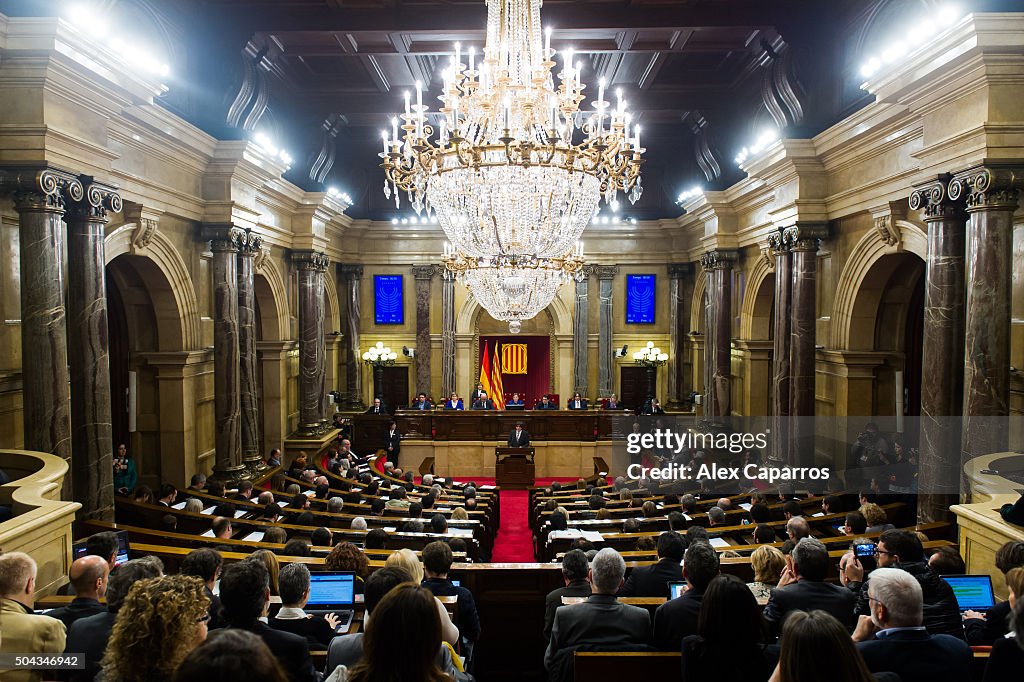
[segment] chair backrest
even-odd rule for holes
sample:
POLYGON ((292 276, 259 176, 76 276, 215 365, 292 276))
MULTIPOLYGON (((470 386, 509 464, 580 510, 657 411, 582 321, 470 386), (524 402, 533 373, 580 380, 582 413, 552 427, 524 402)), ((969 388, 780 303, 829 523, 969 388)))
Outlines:
POLYGON ((591 682, 595 680, 623 680, 634 679, 657 680, 670 680, 679 679, 681 667, 681 652, 584 652, 576 651, 573 658, 574 682, 591 682))

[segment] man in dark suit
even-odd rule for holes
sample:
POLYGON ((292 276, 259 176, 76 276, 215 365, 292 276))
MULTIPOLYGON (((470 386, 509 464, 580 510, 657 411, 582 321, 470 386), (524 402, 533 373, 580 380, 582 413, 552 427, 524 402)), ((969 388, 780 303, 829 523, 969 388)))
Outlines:
POLYGON ((586 602, 556 609, 550 639, 545 656, 545 666, 552 680, 572 680, 572 655, 575 650, 602 651, 647 650, 651 642, 651 627, 649 613, 643 608, 619 603, 615 594, 624 582, 625 562, 615 549, 605 548, 596 554, 587 577, 592 587, 592 594, 586 602))
POLYGON ((659 561, 655 565, 635 567, 617 596, 642 597, 669 597, 669 583, 683 580, 682 563, 685 547, 684 539, 677 533, 672 531, 660 534, 657 541, 657 549, 659 561))
POLYGON ((310 572, 303 563, 290 563, 281 568, 279 578, 279 588, 282 605, 275 617, 269 620, 269 625, 273 629, 298 635, 304 637, 311 650, 326 650, 337 633, 336 629, 339 623, 338 617, 333 613, 322 616, 305 613, 303 609, 309 599, 310 581, 310 572))
POLYGON ((246 630, 260 637, 278 660, 292 682, 319 682, 320 676, 314 668, 305 639, 298 635, 273 629, 258 619, 266 615, 270 597, 269 575, 264 563, 255 561, 241 561, 224 567, 220 585, 220 595, 227 627, 246 630))
POLYGON ((478 383, 475 388, 472 392, 470 398, 470 405, 474 404, 482 395, 486 395, 484 388, 482 383, 478 383))
POLYGON ((72 682, 92 682, 100 670, 100 662, 104 655, 116 616, 131 586, 141 580, 158 577, 162 574, 161 564, 152 556, 131 560, 122 565, 111 576, 106 590, 107 610, 75 621, 68 630, 65 652, 84 654, 85 669, 68 671, 68 679, 72 682))
MULTIPOLYGON (((964 626, 968 644, 972 646, 991 646, 1008 633, 1008 621, 1011 612, 1009 600, 997 603, 984 614, 968 610, 964 615, 964 626)), ((1000 546, 995 555, 995 567, 1005 575, 1011 570, 1019 567, 1024 568, 1024 540, 1012 540, 1000 546)))
POLYGON ((550 640, 554 620, 556 611, 562 606, 562 597, 589 597, 591 593, 591 586, 587 579, 589 571, 589 564, 585 553, 577 548, 564 554, 562 562, 562 574, 566 585, 548 593, 545 600, 545 615, 544 636, 546 641, 550 640))
POLYGON ((508 438, 508 447, 528 447, 530 443, 530 437, 528 432, 524 428, 522 422, 517 422, 514 428, 508 438))
POLYGON ((373 404, 367 409, 366 414, 387 415, 388 413, 384 406, 380 397, 376 397, 373 401, 373 404))
POLYGON ((808 611, 814 609, 824 610, 834 617, 850 630, 853 630, 856 597, 851 591, 840 586, 824 582, 829 562, 828 550, 818 539, 806 537, 800 540, 792 552, 792 569, 788 566, 784 571, 777 587, 772 590, 763 614, 773 632, 778 635, 787 615, 794 610, 808 611))
POLYGON ((210 619, 207 626, 212 629, 223 627, 224 623, 221 614, 221 603, 219 597, 212 592, 222 570, 223 560, 219 552, 211 548, 203 547, 191 551, 182 561, 180 568, 180 573, 187 575, 198 577, 204 581, 204 592, 210 601, 208 612, 210 619))
POLYGON ((549 396, 545 394, 542 397, 540 402, 535 405, 534 409, 545 410, 556 410, 557 406, 550 400, 549 396))
POLYGON ((687 590, 679 597, 659 606, 655 613, 654 622, 654 643, 660 650, 677 651, 681 649, 682 638, 698 634, 697 627, 704 592, 711 581, 719 572, 719 560, 716 551, 705 541, 695 541, 687 549, 684 555, 683 577, 688 581, 687 590))
POLYGON ((566 409, 573 410, 587 410, 587 401, 583 399, 580 393, 576 392, 573 397, 569 402, 566 409))
POLYGON ((104 612, 108 609, 99 601, 106 594, 109 571, 109 565, 104 557, 89 555, 75 560, 72 564, 68 575, 76 595, 70 604, 50 611, 45 615, 61 620, 68 629, 77 620, 104 612))
POLYGON ((853 638, 871 673, 890 672, 897 673, 903 682, 930 682, 937 679, 971 680, 973 656, 970 647, 961 639, 945 634, 931 634, 922 626, 923 610, 923 594, 921 586, 913 575, 897 568, 879 568, 872 572, 869 588, 870 616, 860 616, 853 638))
POLYGON ((387 460, 397 466, 400 452, 401 442, 401 437, 398 431, 396 422, 392 421, 389 424, 388 431, 385 438, 385 450, 387 460))
POLYGON ((661 415, 665 414, 657 398, 652 398, 645 406, 643 412, 644 415, 661 415))
POLYGON ((419 393, 416 400, 411 407, 411 409, 424 411, 433 409, 433 404, 429 401, 424 393, 419 393))
POLYGON ((486 392, 480 390, 470 409, 477 410, 491 410, 495 409, 493 401, 487 396, 486 392))

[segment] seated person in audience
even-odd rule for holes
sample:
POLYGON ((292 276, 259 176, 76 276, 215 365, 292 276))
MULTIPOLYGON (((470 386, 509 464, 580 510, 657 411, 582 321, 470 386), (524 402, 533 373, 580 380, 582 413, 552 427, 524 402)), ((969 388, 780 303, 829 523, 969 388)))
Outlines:
POLYGON ((646 536, 637 539, 635 548, 637 551, 652 552, 656 552, 656 541, 654 537, 646 536))
POLYGON ((433 409, 433 405, 427 397, 426 394, 421 392, 411 406, 410 409, 423 411, 433 409))
POLYGON ((1024 494, 1014 503, 1007 503, 1002 505, 999 510, 1001 518, 1008 523, 1020 526, 1024 526, 1024 494))
POLYGON ((753 536, 755 544, 760 544, 773 543, 777 541, 777 537, 774 528, 766 524, 760 524, 755 527, 753 536))
POLYGON ((173 484, 163 483, 160 488, 157 503, 160 506, 169 507, 176 503, 178 492, 173 484))
POLYGON ((297 479, 301 478, 302 474, 306 469, 308 461, 307 455, 304 451, 300 451, 293 461, 287 473, 287 478, 297 479))
POLYGON ((481 627, 478 613, 473 595, 468 588, 454 585, 448 576, 453 560, 452 550, 446 542, 434 541, 425 546, 422 552, 422 561, 425 577, 422 584, 436 596, 457 596, 457 604, 459 628, 463 638, 469 642, 474 642, 479 638, 481 627))
POLYGON ((687 530, 685 536, 687 547, 692 546, 695 542, 703 540, 705 543, 709 543, 709 536, 705 528, 698 525, 692 525, 687 530))
POLYGON ((421 502, 411 502, 408 509, 408 515, 410 519, 417 519, 422 518, 423 512, 423 506, 421 502))
POLYGON ((642 510, 644 517, 648 519, 660 517, 656 503, 650 500, 643 502, 642 510))
POLYGON ((207 487, 207 478, 205 474, 197 473, 190 478, 190 484, 186 490, 185 493, 205 492, 207 487))
POLYGON ((210 617, 209 628, 217 628, 223 626, 220 615, 221 607, 219 597, 214 594, 213 590, 222 570, 223 560, 219 552, 211 548, 198 548, 190 552, 182 561, 180 568, 181 574, 200 578, 204 584, 204 593, 210 601, 208 613, 210 617))
POLYGON ((661 406, 657 398, 653 398, 645 404, 643 411, 643 415, 660 415, 665 414, 664 410, 661 406))
POLYGON ((379 680, 404 680, 421 682, 443 682, 454 679, 438 663, 438 653, 442 643, 440 620, 434 612, 429 591, 418 585, 402 582, 386 593, 375 606, 372 619, 360 644, 362 655, 359 661, 349 670, 343 667, 335 668, 326 682, 373 682, 379 680), (395 642, 401 642, 401 653, 397 656, 394 647, 395 642))
POLYGON ((514 392, 511 397, 506 403, 506 406, 520 406, 524 405, 524 401, 518 392, 514 392))
POLYGON ((580 393, 575 392, 572 399, 568 402, 567 409, 572 410, 587 410, 587 401, 583 399, 580 393))
POLYGON ((685 532, 687 525, 686 520, 682 513, 677 511, 671 511, 668 515, 669 530, 673 530, 679 532, 685 532))
MULTIPOLYGON (((385 562, 385 566, 395 566, 401 568, 409 573, 417 585, 423 583, 425 575, 423 566, 419 559, 413 551, 407 548, 403 548, 390 554, 385 562)), ((443 640, 454 647, 460 644, 460 630, 453 624, 445 606, 441 601, 435 598, 436 606, 442 625, 442 636, 443 640)))
POLYGON ((568 607, 556 609, 549 642, 545 655, 545 666, 551 680, 571 680, 573 650, 606 651, 648 650, 652 639, 650 617, 646 609, 620 603, 615 595, 624 583, 625 563, 620 554, 611 548, 604 548, 593 558, 588 575, 592 588, 592 594, 585 602, 568 607))
POLYGON ((365 537, 364 544, 366 549, 386 549, 388 536, 387 532, 379 528, 375 528, 367 533, 365 537))
POLYGON ((530 444, 530 437, 524 426, 523 422, 517 422, 510 434, 507 441, 508 447, 528 447, 530 444))
POLYGON ((69 572, 69 579, 76 596, 69 605, 51 610, 46 615, 59 620, 68 628, 77 620, 106 611, 106 607, 100 603, 106 592, 110 566, 106 557, 91 555, 86 555, 74 561, 69 572))
POLYGON ((966 573, 966 566, 963 558, 955 547, 939 547, 928 557, 928 564, 934 571, 940 575, 961 575, 966 573))
POLYGON ((757 601, 739 577, 732 575, 719 575, 710 582, 702 600, 698 621, 698 633, 684 638, 682 642, 682 682, 703 682, 717 678, 722 670, 728 670, 728 678, 750 682, 766 682, 774 669, 777 657, 772 648, 766 647, 766 627, 757 601))
POLYGON ((552 402, 547 394, 545 394, 538 403, 535 404, 533 409, 550 410, 557 409, 557 406, 552 402))
POLYGON ((131 495, 134 502, 142 504, 154 504, 154 495, 153 491, 149 486, 143 485, 138 485, 133 489, 131 495))
POLYGON ((424 527, 422 521, 416 519, 405 522, 400 529, 402 533, 420 533, 424 532, 424 527))
POLYGON ((683 638, 698 633, 697 628, 701 604, 705 590, 712 580, 719 572, 719 558, 715 550, 705 541, 691 541, 684 555, 683 568, 683 577, 687 582, 687 587, 682 595, 659 606, 654 615, 654 643, 661 650, 679 651, 683 638))
POLYGON ((269 620, 270 628, 292 633, 304 637, 307 641, 311 650, 326 650, 335 635, 339 622, 338 617, 332 613, 322 616, 305 613, 303 609, 309 599, 310 581, 310 571, 303 563, 292 563, 284 566, 279 573, 279 586, 282 606, 274 617, 269 620))
POLYGON ((128 592, 133 585, 147 579, 162 576, 162 565, 156 557, 147 556, 139 559, 131 560, 120 566, 110 577, 106 592, 107 610, 77 620, 68 628, 65 649, 65 653, 78 653, 84 656, 84 669, 68 671, 68 679, 72 682, 92 682, 100 671, 100 666, 117 614, 128 592))
POLYGON ((101 679, 105 682, 170 682, 177 668, 187 655, 207 637, 209 601, 203 591, 202 581, 196 577, 181 575, 168 575, 140 581, 132 586, 117 613, 102 663, 101 679))
POLYGON ((296 510, 300 511, 308 509, 312 506, 309 497, 302 492, 298 492, 292 496, 291 500, 288 505, 288 510, 291 511, 296 510))
POLYGON ((771 521, 771 512, 768 506, 763 503, 753 503, 748 513, 751 522, 758 524, 767 523, 771 521))
POLYGON ((308 539, 302 538, 293 538, 285 544, 281 551, 281 556, 292 557, 307 557, 311 555, 310 546, 308 539))
MULTIPOLYGON (((20 552, 11 552, 0 555, 0 634, 0 654, 59 654, 65 651, 66 633, 64 624, 58 619, 33 613, 37 573, 37 563, 27 554, 20 552)), ((27 669, 13 670, 0 670, 0 679, 18 682, 47 679, 40 671, 27 669)))
POLYGON ((371 509, 372 515, 377 516, 383 516, 386 505, 385 500, 378 498, 371 501, 371 509))
POLYGON ((840 682, 901 682, 897 676, 881 674, 872 676, 844 626, 826 611, 814 610, 809 611, 795 611, 786 620, 782 630, 778 664, 770 679, 773 682, 820 682, 824 679, 840 682))
MULTIPOLYGON (((930 634, 948 634, 963 640, 964 631, 958 603, 950 585, 945 581, 926 563, 920 539, 912 532, 894 529, 883 532, 879 538, 876 550, 878 568, 890 567, 902 569, 914 576, 922 588, 924 609, 923 624, 930 634)), ((841 559, 841 579, 857 594, 856 615, 870 615, 868 587, 871 579, 864 582, 863 565, 850 552, 841 559)))
POLYGON ((444 409, 449 410, 464 410, 464 404, 462 399, 458 397, 457 393, 452 392, 449 398, 444 405, 444 409))
POLYGON ((717 506, 724 511, 729 511, 733 509, 733 504, 731 499, 727 497, 720 497, 716 503, 716 507, 717 506))
POLYGON ((481 390, 472 404, 471 409, 476 410, 491 410, 495 409, 494 403, 488 396, 486 392, 481 390))
MULTIPOLYGON (((974 611, 965 612, 963 622, 968 643, 972 646, 989 646, 1008 633, 1007 625, 1011 609, 1009 600, 998 602, 984 614, 974 611)), ((1024 540, 1012 540, 1002 545, 995 553, 995 567, 1006 576, 1015 568, 1024 568, 1024 540)), ((1024 597, 1024 590, 1019 593, 1024 597)))
POLYGON ((268 647, 288 674, 291 682, 319 682, 320 676, 314 668, 305 639, 298 635, 273 629, 259 619, 267 614, 270 595, 270 577, 264 563, 258 560, 244 560, 224 567, 220 585, 220 594, 224 615, 229 628, 246 630, 260 637, 268 647))
POLYGON ((544 633, 545 640, 550 640, 551 632, 556 610, 562 606, 562 597, 589 597, 591 593, 591 586, 588 581, 589 565, 584 551, 577 549, 572 549, 563 556, 562 565, 562 574, 565 585, 548 593, 545 599, 545 610, 544 633))
POLYGON ((683 580, 681 563, 685 549, 684 539, 678 533, 670 531, 659 535, 657 541, 658 563, 648 566, 639 566, 633 569, 629 577, 617 594, 621 597, 669 597, 669 583, 683 580))
POLYGON ((244 630, 224 629, 210 633, 206 640, 185 657, 174 676, 174 682, 193 682, 197 680, 219 681, 224 680, 244 680, 248 682, 288 682, 288 676, 265 643, 257 636, 244 630))
POLYGON ((697 500, 693 494, 687 493, 680 498, 680 504, 684 514, 691 515, 697 511, 697 500))
POLYGON ((323 527, 318 527, 311 535, 311 545, 318 547, 329 547, 333 545, 333 534, 330 529, 323 527))
POLYGON ((865 531, 867 533, 880 533, 894 528, 893 524, 888 523, 886 512, 878 505, 873 503, 868 503, 861 506, 860 510, 864 517, 868 525, 865 531))
POLYGON ((921 586, 912 574, 897 568, 879 568, 872 572, 868 587, 870 616, 861 615, 852 638, 871 672, 892 672, 898 674, 902 682, 929 682, 938 677, 956 680, 971 680, 972 652, 964 640, 949 635, 931 634, 922 626, 923 602, 921 586))
POLYGON ((281 450, 277 448, 273 448, 269 453, 264 461, 264 463, 267 467, 274 468, 281 466, 281 450))
MULTIPOLYGON (((268 573, 270 594, 273 596, 279 596, 279 584, 278 580, 280 571, 280 563, 276 554, 269 550, 265 549, 261 549, 250 554, 247 560, 261 562, 268 573)), ((268 622, 264 616, 263 622, 268 622)))
POLYGON ((287 541, 287 535, 285 529, 278 526, 270 526, 264 532, 262 542, 266 543, 281 544, 285 544, 287 541))
POLYGON ((616 394, 612 393, 604 402, 603 409, 613 410, 617 410, 622 409, 621 403, 619 401, 616 394))
POLYGON ((854 621, 854 606, 857 598, 850 591, 839 585, 824 582, 829 567, 829 557, 827 548, 816 538, 805 537, 798 542, 792 552, 790 565, 785 568, 776 588, 772 591, 764 611, 765 618, 775 634, 779 632, 787 616, 791 611, 818 608, 830 613, 852 632, 854 621))
POLYGON ((328 499, 328 504, 327 509, 328 513, 337 514, 342 513, 344 508, 344 501, 343 497, 333 496, 328 499))
POLYGON ((367 558, 359 548, 350 542, 339 542, 332 550, 324 560, 328 571, 352 571, 355 575, 355 594, 362 594, 365 581, 371 572, 367 558))
POLYGON ((1005 682, 1020 676, 1020 671, 1024 669, 1024 568, 1018 567, 1007 572, 1006 581, 1009 593, 1008 603, 1010 611, 1007 623, 1009 633, 997 639, 993 645, 990 659, 986 668, 983 682, 1005 682))
POLYGON ((623 533, 635 533, 639 532, 640 526, 638 519, 630 518, 632 519, 626 519, 623 523, 623 533))
POLYGON ((212 513, 216 516, 223 516, 229 518, 234 518, 237 508, 235 505, 227 502, 223 502, 216 505, 212 513))
POLYGON ((361 517, 356 517, 352 519, 350 526, 352 530, 364 531, 368 528, 365 518, 361 517))
POLYGON ((842 498, 838 495, 826 495, 822 500, 822 505, 821 512, 826 515, 840 513, 845 510, 842 507, 842 498))
POLYGON ((383 404, 381 397, 375 397, 372 404, 364 414, 384 415, 388 415, 389 413, 383 404))
POLYGON ((206 491, 209 495, 216 497, 224 497, 226 494, 226 487, 222 481, 212 480, 207 482, 206 491))
POLYGON ((800 503, 795 500, 788 500, 783 503, 782 508, 784 519, 788 521, 792 518, 804 514, 800 503))
POLYGON ((231 496, 231 499, 238 501, 250 501, 254 493, 253 482, 246 480, 244 480, 239 483, 235 494, 231 496))
POLYGON ((770 597, 771 590, 776 587, 786 566, 786 560, 781 551, 774 547, 768 546, 760 546, 751 554, 750 561, 754 574, 754 581, 746 584, 757 600, 764 602, 770 597))
POLYGON ((842 531, 846 536, 860 536, 865 534, 867 527, 867 522, 863 514, 859 510, 847 513, 842 531))
POLYGON ((184 511, 192 513, 201 513, 204 508, 203 501, 197 498, 190 498, 185 501, 183 509, 184 511))
POLYGON ((448 531, 448 524, 446 519, 441 513, 436 513, 430 517, 430 522, 431 532, 438 534, 446 534, 448 531))
POLYGON ((714 506, 707 511, 708 527, 727 525, 725 512, 720 507, 714 506))
POLYGON ((794 516, 788 520, 786 525, 787 537, 792 541, 797 542, 806 537, 810 537, 811 533, 809 524, 803 516, 794 516))
POLYGON ((391 488, 388 500, 385 505, 387 509, 400 510, 408 510, 412 502, 407 497, 407 492, 405 487, 401 485, 396 485, 391 488))
POLYGON ((218 516, 213 519, 211 526, 214 537, 220 539, 231 539, 233 532, 230 518, 218 516))

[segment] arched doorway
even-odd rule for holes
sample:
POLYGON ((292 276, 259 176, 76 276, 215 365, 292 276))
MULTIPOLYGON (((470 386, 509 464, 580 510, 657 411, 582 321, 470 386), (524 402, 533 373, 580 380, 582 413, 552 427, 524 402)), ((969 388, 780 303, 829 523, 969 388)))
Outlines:
POLYGON ((773 413, 774 395, 776 388, 773 377, 775 293, 775 276, 767 260, 763 259, 756 263, 747 280, 748 284, 740 304, 740 322, 739 337, 734 342, 734 347, 740 352, 742 359, 738 375, 735 361, 734 367, 732 404, 737 407, 736 411, 748 416, 765 416, 773 413))

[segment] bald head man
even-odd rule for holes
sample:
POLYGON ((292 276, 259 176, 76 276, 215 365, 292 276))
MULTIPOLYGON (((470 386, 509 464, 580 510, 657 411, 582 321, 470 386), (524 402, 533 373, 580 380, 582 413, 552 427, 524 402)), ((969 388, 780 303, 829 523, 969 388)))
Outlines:
MULTIPOLYGON (((37 574, 37 564, 29 555, 19 552, 10 552, 0 556, 0 620, 3 630, 0 640, 0 652, 11 654, 61 654, 64 650, 66 639, 65 627, 60 621, 48 616, 33 614, 33 609, 37 574)), ((44 678, 41 673, 28 670, 6 671, 2 679, 17 682, 36 682, 44 678)))
POLYGON ((69 605, 51 610, 47 615, 62 621, 68 629, 78 619, 105 612, 107 608, 98 601, 106 595, 109 572, 108 562, 99 556, 84 556, 74 561, 69 572, 69 579, 75 590, 76 597, 69 605))

